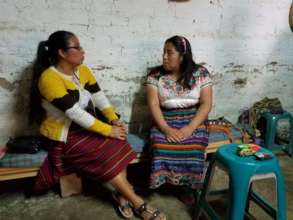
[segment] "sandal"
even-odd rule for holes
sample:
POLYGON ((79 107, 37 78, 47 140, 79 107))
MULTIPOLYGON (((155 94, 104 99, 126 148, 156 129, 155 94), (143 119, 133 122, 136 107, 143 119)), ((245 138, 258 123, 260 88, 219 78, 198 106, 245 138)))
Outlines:
POLYGON ((118 203, 118 209, 120 213, 124 218, 128 219, 133 217, 132 207, 131 206, 129 202, 129 201, 126 200, 119 192, 113 191, 112 194, 113 199, 118 203), (124 198, 125 202, 123 202, 122 203, 121 198, 124 198))
POLYGON ((153 208, 150 206, 146 204, 148 203, 143 203, 141 206, 135 209, 134 209, 136 213, 140 217, 145 220, 166 220, 166 218, 165 214, 161 213, 158 209, 153 208), (146 217, 149 216, 148 218, 146 217))

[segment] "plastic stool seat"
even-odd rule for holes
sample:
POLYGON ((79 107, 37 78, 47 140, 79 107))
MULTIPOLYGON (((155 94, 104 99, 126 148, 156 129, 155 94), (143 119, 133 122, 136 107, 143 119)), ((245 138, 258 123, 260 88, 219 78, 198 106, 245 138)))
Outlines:
POLYGON ((282 119, 288 119, 290 124, 290 138, 289 143, 287 147, 289 150, 292 157, 293 155, 293 119, 292 114, 286 111, 285 111, 281 113, 273 113, 269 112, 263 113, 263 117, 265 118, 266 122, 265 136, 265 140, 264 147, 268 149, 273 150, 277 149, 278 145, 276 145, 275 140, 275 139, 277 132, 277 125, 279 120, 282 119))
POLYGON ((200 214, 203 210, 213 219, 220 219, 209 205, 207 201, 208 194, 215 194, 215 192, 207 192, 214 172, 215 166, 222 168, 229 174, 229 186, 228 215, 228 219, 233 220, 239 220, 243 219, 247 210, 250 200, 252 200, 256 203, 273 217, 282 220, 286 220, 286 203, 284 181, 283 176, 277 159, 268 149, 261 148, 261 152, 270 154, 274 157, 272 159, 260 161, 256 160, 254 156, 241 157, 236 154, 238 144, 228 144, 220 147, 209 167, 205 181, 203 190, 200 196, 195 212, 194 219, 198 219, 200 214), (274 208, 262 198, 252 191, 252 185, 255 180, 267 179, 268 178, 275 178, 277 197, 277 209, 274 208))

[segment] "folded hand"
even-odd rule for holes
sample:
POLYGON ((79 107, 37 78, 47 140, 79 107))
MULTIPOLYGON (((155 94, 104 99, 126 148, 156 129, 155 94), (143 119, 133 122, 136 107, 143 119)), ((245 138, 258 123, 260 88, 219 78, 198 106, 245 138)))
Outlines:
POLYGON ((183 137, 183 141, 184 140, 190 137, 192 134, 194 130, 190 125, 189 125, 182 127, 180 130, 180 131, 183 137))
POLYGON ((128 130, 126 126, 121 120, 118 119, 116 120, 111 121, 111 124, 122 128, 125 130, 126 134, 128 133, 128 130))
POLYGON ((110 132, 109 137, 115 138, 121 140, 126 140, 127 136, 127 133, 123 127, 114 125, 112 127, 111 134, 110 132))
POLYGON ((162 132, 164 132, 166 136, 166 139, 170 142, 178 143, 182 141, 184 137, 181 131, 175 128, 172 128, 170 127, 166 129, 162 132))

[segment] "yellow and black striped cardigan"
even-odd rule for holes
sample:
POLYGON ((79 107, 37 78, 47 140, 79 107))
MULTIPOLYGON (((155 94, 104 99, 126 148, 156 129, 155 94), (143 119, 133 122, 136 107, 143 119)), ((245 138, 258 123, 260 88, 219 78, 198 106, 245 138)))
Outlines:
POLYGON ((107 136, 109 135, 112 129, 111 125, 108 124, 101 121, 86 111, 81 99, 81 98, 85 96, 80 94, 86 94, 90 99, 86 101, 92 101, 93 105, 99 109, 108 120, 110 122, 118 118, 108 100, 98 84, 90 69, 84 65, 79 65, 76 70, 75 75, 71 76, 62 73, 52 66, 45 70, 41 75, 38 86, 42 99, 42 107, 46 110, 46 115, 40 126, 40 133, 50 139, 58 141, 66 142, 69 128, 72 121, 89 130, 107 136))

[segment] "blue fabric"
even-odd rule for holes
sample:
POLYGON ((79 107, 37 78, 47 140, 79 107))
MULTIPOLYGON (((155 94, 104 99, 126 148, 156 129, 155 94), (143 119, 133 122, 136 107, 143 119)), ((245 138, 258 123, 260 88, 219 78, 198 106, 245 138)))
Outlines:
POLYGON ((4 157, 0 160, 0 167, 15 167, 13 168, 22 167, 38 167, 42 164, 44 160, 47 155, 47 151, 43 150, 42 150, 35 154, 24 154, 10 153, 6 153, 4 157))
POLYGON ((147 138, 143 136, 139 136, 135 134, 128 134, 128 142, 131 146, 134 152, 139 153, 141 153, 146 145, 147 143, 147 138))
MULTIPOLYGON (((209 143, 220 141, 227 140, 228 138, 227 134, 223 132, 210 132, 209 135, 209 143)), ((242 138, 242 135, 240 131, 235 129, 236 128, 232 128, 232 136, 237 139, 238 139, 242 138)))

